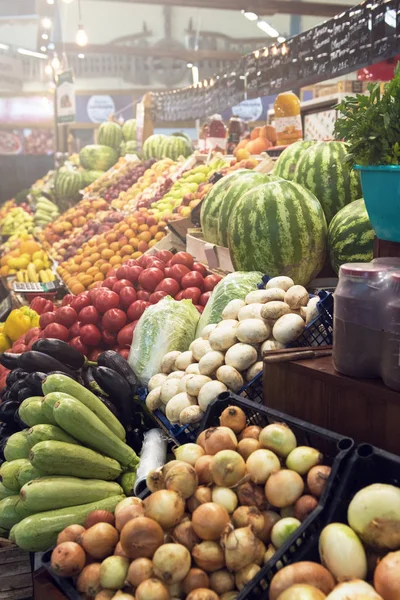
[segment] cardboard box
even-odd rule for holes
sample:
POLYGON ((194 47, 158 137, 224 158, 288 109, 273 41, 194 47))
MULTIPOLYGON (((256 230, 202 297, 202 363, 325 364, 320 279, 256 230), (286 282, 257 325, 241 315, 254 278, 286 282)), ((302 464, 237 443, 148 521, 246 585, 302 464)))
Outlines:
POLYGON ((212 269, 219 269, 225 272, 233 272, 234 268, 232 264, 228 248, 223 247, 213 244, 207 242, 203 239, 201 230, 192 230, 187 233, 186 240, 187 251, 194 256, 196 260, 207 265, 212 269))

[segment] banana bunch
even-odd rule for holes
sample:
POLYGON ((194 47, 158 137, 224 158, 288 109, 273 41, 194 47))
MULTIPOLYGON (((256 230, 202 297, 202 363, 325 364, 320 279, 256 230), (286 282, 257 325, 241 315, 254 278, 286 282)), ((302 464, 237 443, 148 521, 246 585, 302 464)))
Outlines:
POLYGON ((56 276, 54 272, 49 268, 43 269, 38 270, 33 263, 30 263, 26 269, 21 270, 16 273, 16 278, 18 282, 25 283, 29 282, 34 283, 42 282, 43 283, 47 283, 55 280, 56 276))
POLYGON ((0 233, 3 235, 20 235, 32 233, 34 228, 33 219, 32 215, 28 214, 24 209, 20 207, 16 207, 10 211, 0 223, 0 233))
POLYGON ((52 222, 60 215, 58 206, 43 196, 40 196, 37 201, 36 206, 36 211, 34 216, 34 220, 35 226, 41 228, 45 227, 48 223, 52 222))

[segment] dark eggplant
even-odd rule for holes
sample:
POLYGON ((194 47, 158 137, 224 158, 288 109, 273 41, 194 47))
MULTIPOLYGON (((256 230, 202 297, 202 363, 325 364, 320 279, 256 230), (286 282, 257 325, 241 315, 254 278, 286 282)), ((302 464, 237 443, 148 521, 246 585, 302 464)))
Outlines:
POLYGON ((10 387, 17 381, 24 379, 25 379, 28 374, 27 372, 22 369, 18 368, 13 370, 8 374, 6 381, 6 385, 10 387))
POLYGON ((103 403, 114 415, 117 419, 121 421, 119 412, 116 407, 108 398, 100 396, 100 398, 103 403))
POLYGON ((16 430, 22 430, 27 428, 27 424, 25 424, 22 420, 19 415, 19 410, 16 410, 14 416, 14 421, 16 430))
POLYGON ((11 353, 7 352, 2 352, 4 353, 0 353, 0 364, 8 369, 13 370, 18 368, 22 366, 18 364, 18 363, 20 356, 23 356, 20 354, 11 353))
POLYGON ((131 431, 128 431, 126 437, 126 443, 139 455, 141 451, 143 442, 144 435, 143 430, 139 429, 140 428, 136 428, 131 431))
POLYGON ((9 388, 6 386, 1 390, 0 395, 0 396, 1 401, 7 393, 8 391, 9 393, 9 388))
POLYGON ((19 403, 16 401, 9 400, 11 401, 3 402, 0 406, 0 421, 4 423, 14 423, 14 415, 15 411, 19 409, 19 403))
POLYGON ((134 426, 133 421, 134 414, 133 395, 131 387, 125 378, 110 368, 101 366, 93 368, 93 377, 98 384, 108 395, 111 402, 115 405, 121 416, 121 422, 126 429, 130 429, 134 426))
POLYGON ((5 393, 2 396, 2 403, 6 402, 10 400, 11 400, 10 390, 11 389, 7 388, 5 393))
POLYGON ((99 355, 98 360, 98 365, 101 367, 107 367, 117 372, 128 381, 132 389, 134 394, 139 383, 136 376, 126 359, 123 358, 117 351, 108 350, 99 355))
POLYGON ((0 439, 2 439, 9 436, 13 433, 19 429, 13 420, 12 422, 8 423, 1 423, 0 426, 0 439))
POLYGON ((28 376, 24 381, 25 385, 30 388, 34 395, 43 395, 42 387, 42 383, 46 378, 48 374, 41 372, 37 371, 28 375, 28 376))
POLYGON ((17 402, 20 403, 27 398, 33 397, 32 396, 32 390, 26 386, 18 391, 17 398, 17 402))
POLYGON ((27 387, 25 380, 18 380, 11 386, 10 391, 10 399, 15 400, 19 399, 18 398, 18 394, 20 390, 27 387))
POLYGON ((75 370, 82 368, 85 362, 85 358, 82 354, 65 342, 57 339, 49 339, 43 338, 36 341, 32 346, 32 350, 41 352, 56 359, 62 363, 75 370))
POLYGON ((94 378, 93 373, 93 366, 89 366, 81 371, 81 375, 82 381, 84 386, 95 394, 100 395, 104 394, 107 397, 107 393, 99 385, 94 378))
POLYGON ((68 367, 52 357, 37 351, 32 350, 19 355, 18 366, 24 369, 30 373, 37 371, 48 373, 55 371, 59 371, 67 375, 74 377, 73 371, 68 367))

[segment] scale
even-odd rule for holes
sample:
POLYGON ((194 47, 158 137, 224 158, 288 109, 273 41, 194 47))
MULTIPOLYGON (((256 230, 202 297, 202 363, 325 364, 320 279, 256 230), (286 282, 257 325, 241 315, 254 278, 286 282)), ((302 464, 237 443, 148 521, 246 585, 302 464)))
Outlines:
POLYGON ((55 292, 64 287, 64 285, 60 281, 56 280, 55 281, 43 283, 41 282, 36 283, 30 282, 12 282, 12 288, 14 292, 22 294, 33 293, 44 293, 55 292))

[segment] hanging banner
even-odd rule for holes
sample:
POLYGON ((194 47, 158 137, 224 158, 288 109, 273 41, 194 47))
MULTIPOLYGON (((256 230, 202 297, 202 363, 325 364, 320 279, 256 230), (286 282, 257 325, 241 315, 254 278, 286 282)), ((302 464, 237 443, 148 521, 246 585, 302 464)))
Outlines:
POLYGON ((76 114, 75 86, 74 81, 74 75, 72 70, 68 70, 59 74, 56 85, 57 118, 56 118, 58 124, 75 122, 76 114))

